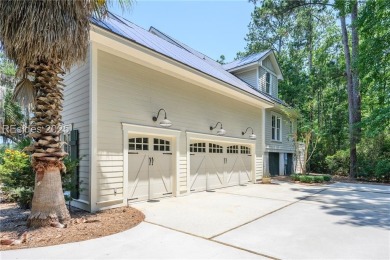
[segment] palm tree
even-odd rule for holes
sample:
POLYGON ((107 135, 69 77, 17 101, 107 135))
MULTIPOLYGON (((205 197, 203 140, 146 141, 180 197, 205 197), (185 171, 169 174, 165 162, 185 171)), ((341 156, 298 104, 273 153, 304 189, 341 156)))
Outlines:
MULTIPOLYGON (((18 75, 22 79, 15 89, 16 96, 23 97, 25 102, 32 104, 34 116, 30 124, 41 131, 30 132, 30 136, 34 141, 33 145, 27 149, 32 153, 32 165, 36 173, 34 194, 31 213, 28 219, 28 225, 35 227, 46 226, 52 223, 62 223, 69 220, 70 216, 65 203, 61 182, 60 172, 64 170, 63 158, 67 155, 62 149, 59 127, 62 122, 63 82, 62 75, 74 65, 85 61, 89 42, 89 19, 93 14, 103 18, 108 9, 108 0, 63 0, 59 1, 47 0, 28 0, 22 1, 0 0, 0 42, 6 56, 18 66, 18 75)), ((130 6, 131 1, 121 0, 119 5, 124 9, 130 6)))

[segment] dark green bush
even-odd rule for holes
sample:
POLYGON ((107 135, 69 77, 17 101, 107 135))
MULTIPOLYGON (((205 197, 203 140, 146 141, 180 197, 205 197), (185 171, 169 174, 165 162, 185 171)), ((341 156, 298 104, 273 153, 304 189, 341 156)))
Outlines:
POLYGON ((313 182, 316 183, 320 183, 324 182, 324 177, 322 176, 313 176, 313 182))
POLYGON ((313 177, 308 175, 301 175, 300 178, 300 182, 307 183, 312 183, 313 181, 313 177))
POLYGON ((327 164, 329 170, 331 174, 341 175, 344 176, 348 176, 349 172, 349 151, 347 150, 340 150, 335 153, 335 154, 331 156, 327 156, 325 160, 327 164))
POLYGON ((323 177, 324 181, 329 182, 331 180, 331 176, 329 175, 323 175, 323 177))
POLYGON ((382 160, 378 160, 375 166, 375 177, 378 182, 389 182, 390 180, 390 159, 380 159, 382 160))
POLYGON ((296 181, 300 181, 300 175, 298 174, 292 174, 291 176, 290 174, 291 180, 296 181))

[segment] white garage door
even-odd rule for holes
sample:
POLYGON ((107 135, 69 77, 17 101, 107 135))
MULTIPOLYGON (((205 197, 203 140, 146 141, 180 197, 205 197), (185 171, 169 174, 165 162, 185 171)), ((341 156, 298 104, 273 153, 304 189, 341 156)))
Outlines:
POLYGON ((190 191, 196 191, 211 190, 224 187, 244 184, 250 182, 252 174, 251 163, 251 149, 248 145, 242 144, 235 144, 200 141, 192 141, 190 145, 190 191))
POLYGON ((172 195, 172 144, 171 139, 167 138, 153 137, 135 137, 133 138, 129 138, 128 171, 129 189, 128 199, 132 201, 145 200, 150 200, 172 195))

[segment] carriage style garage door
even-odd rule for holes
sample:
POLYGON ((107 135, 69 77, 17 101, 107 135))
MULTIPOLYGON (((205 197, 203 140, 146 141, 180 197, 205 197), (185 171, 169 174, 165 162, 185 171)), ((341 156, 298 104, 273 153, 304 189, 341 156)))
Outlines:
POLYGON ((251 148, 247 145, 221 143, 202 141, 192 141, 190 145, 190 189, 192 192, 197 191, 201 191, 243 184, 250 182, 252 177, 251 160, 251 148))
POLYGON ((129 138, 128 170, 129 192, 128 197, 130 201, 146 200, 150 200, 172 195, 172 140, 164 137, 148 137, 143 136, 139 137, 129 138))

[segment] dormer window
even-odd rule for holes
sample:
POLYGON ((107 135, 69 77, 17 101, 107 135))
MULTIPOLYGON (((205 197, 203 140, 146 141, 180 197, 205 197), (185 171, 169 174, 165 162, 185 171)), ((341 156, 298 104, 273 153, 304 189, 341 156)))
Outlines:
POLYGON ((271 96, 271 74, 268 72, 266 72, 266 78, 265 87, 266 93, 270 94, 271 96))

